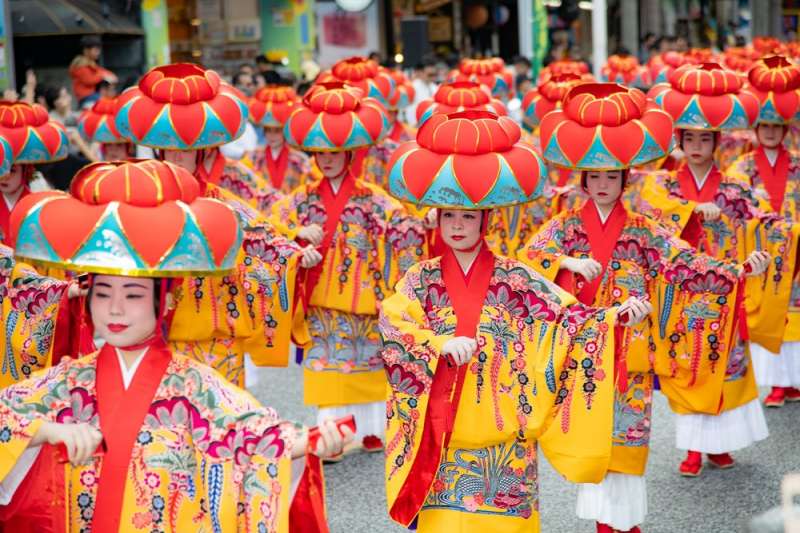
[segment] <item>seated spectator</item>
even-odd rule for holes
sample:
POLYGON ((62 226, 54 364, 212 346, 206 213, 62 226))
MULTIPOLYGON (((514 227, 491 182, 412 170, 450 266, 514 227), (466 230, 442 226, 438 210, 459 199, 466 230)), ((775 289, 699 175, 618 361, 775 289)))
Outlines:
POLYGON ((97 62, 102 52, 100 36, 88 35, 81 38, 82 53, 74 58, 68 71, 73 82, 73 92, 79 103, 79 107, 83 107, 86 99, 96 94, 96 87, 98 83, 104 80, 112 84, 116 84, 118 80, 114 73, 101 67, 97 62))

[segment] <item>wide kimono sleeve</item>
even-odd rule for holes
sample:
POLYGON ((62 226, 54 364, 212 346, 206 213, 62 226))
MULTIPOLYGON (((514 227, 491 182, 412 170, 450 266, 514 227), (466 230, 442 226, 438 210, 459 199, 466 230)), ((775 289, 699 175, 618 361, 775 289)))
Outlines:
POLYGON ((264 217, 226 190, 217 187, 211 190, 210 196, 222 200, 237 212, 245 233, 242 246, 238 253, 235 270, 225 277, 185 277, 176 295, 176 306, 169 337, 170 341, 203 341, 216 338, 233 338, 243 341, 254 363, 260 366, 285 366, 288 362, 289 340, 295 317, 295 283, 302 255, 300 247, 280 232, 264 217))
POLYGON ((654 310, 639 327, 626 328, 623 346, 628 370, 635 372, 653 371, 659 378, 662 390, 674 411, 715 414, 719 412, 728 354, 739 338, 739 329, 744 285, 740 277, 739 266, 698 253, 685 242, 673 237, 669 231, 653 222, 644 226, 641 231, 647 233, 650 242, 640 248, 642 254, 658 258, 645 272, 647 297, 654 310))
POLYGON ((695 223, 697 219, 692 216, 698 203, 683 199, 671 192, 667 184, 670 180, 670 174, 666 171, 652 171, 648 172, 632 172, 629 181, 623 193, 622 199, 627 211, 649 216, 671 229, 678 235, 687 230, 692 230, 691 224, 695 223))
POLYGON ((567 225, 570 218, 570 212, 563 212, 548 222, 534 235, 524 245, 518 252, 518 259, 536 270, 549 280, 555 282, 560 271, 562 260, 569 256, 563 253, 566 247, 564 243, 567 225))
MULTIPOLYGON (((379 264, 383 269, 381 280, 382 284, 381 289, 384 295, 391 294, 404 273, 408 271, 413 265, 426 258, 427 252, 427 243, 426 232, 420 218, 412 214, 397 200, 386 197, 387 205, 385 209, 385 215, 386 231, 383 242, 378 245, 378 252, 379 264)), ((378 194, 386 196, 382 191, 378 194)))
POLYGON ((49 367, 59 356, 64 355, 55 341, 57 330, 61 339, 69 338, 63 333, 69 329, 68 282, 40 275, 32 266, 14 261, 8 248, 3 249, 9 252, 0 254, 0 302, 4 319, 0 332, 0 342, 4 351, 0 368, 0 388, 27 378, 35 371, 49 367))
POLYGON ((36 373, 27 379, 0 389, 0 481, 3 481, 12 470, 45 421, 55 421, 56 410, 53 406, 63 406, 64 397, 68 395, 66 375, 71 359, 65 358, 58 365, 36 373))
MULTIPOLYGON (((530 393, 531 413, 518 415, 525 421, 522 432, 526 438, 537 439, 552 465, 567 478, 576 482, 599 482, 605 475, 610 458, 613 403, 615 310, 593 310, 576 303, 574 298, 521 264, 520 272, 513 273, 515 282, 519 273, 532 282, 523 304, 530 319, 508 325, 522 328, 526 339, 523 351, 530 367, 525 387, 530 393)), ((412 267, 400 281, 394 294, 382 303, 379 325, 384 341, 383 357, 389 383, 387 410, 386 480, 390 515, 398 522, 408 524, 416 514, 432 483, 432 475, 440 458, 446 417, 431 398, 436 396, 437 383, 448 375, 448 361, 440 357, 443 345, 455 332, 455 321, 433 330, 423 304, 426 297, 426 273, 433 260, 412 267)), ((488 314, 481 321, 491 321, 488 314)))

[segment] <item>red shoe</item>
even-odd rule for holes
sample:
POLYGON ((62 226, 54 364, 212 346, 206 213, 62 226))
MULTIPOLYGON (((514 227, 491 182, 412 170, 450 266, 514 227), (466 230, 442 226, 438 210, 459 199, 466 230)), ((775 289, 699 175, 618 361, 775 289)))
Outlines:
POLYGON ((716 467, 721 469, 725 469, 732 468, 735 464, 734 460, 729 453, 725 453, 721 454, 707 454, 709 462, 716 467))
POLYGON ((800 390, 796 388, 792 387, 784 388, 785 396, 785 400, 789 402, 800 402, 800 390))
POLYGON ((783 406, 786 398, 786 389, 782 387, 772 387, 770 394, 764 399, 764 404, 766 407, 777 408, 783 406))
POLYGON ((680 464, 679 469, 680 474, 686 477, 695 477, 699 476, 703 468, 702 459, 702 455, 700 452, 692 451, 688 451, 686 459, 680 464))
POLYGON ((384 449, 384 445, 382 440, 378 437, 374 435, 367 435, 362 439, 362 444, 364 451, 369 452, 378 452, 384 449))
POLYGON ((606 524, 601 523, 597 522, 596 524, 597 528, 597 533, 641 533, 640 528, 637 526, 627 531, 617 530, 606 524))

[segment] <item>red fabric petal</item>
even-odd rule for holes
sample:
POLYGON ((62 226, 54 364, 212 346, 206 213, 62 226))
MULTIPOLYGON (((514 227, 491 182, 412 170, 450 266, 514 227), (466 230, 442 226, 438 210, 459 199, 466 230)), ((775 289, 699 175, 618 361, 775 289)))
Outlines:
POLYGON ((209 103, 217 116, 231 135, 235 135, 244 120, 240 108, 232 96, 227 95, 223 93, 209 103))
POLYGON ((708 120, 709 124, 713 127, 720 125, 729 117, 734 107, 735 96, 731 95, 719 95, 721 96, 703 97, 698 99, 699 106, 708 120))
POLYGON ((477 204, 486 196, 495 184, 500 170, 500 163, 496 154, 492 153, 474 156, 466 155, 453 155, 453 171, 458 182, 470 200, 477 204), (474 179, 478 175, 482 179, 474 179))
POLYGON ((238 221, 230 209, 221 203, 206 199, 199 199, 192 204, 191 209, 210 246, 215 263, 219 266, 229 252, 236 241, 238 221))
POLYGON ((181 105, 171 104, 168 110, 170 114, 171 123, 177 134, 187 145, 193 145, 196 140, 199 136, 205 124, 205 110, 201 104, 181 105))
POLYGON ((536 188, 542 176, 540 176, 540 167, 539 160, 536 156, 532 147, 518 144, 510 150, 503 153, 502 156, 506 161, 514 174, 518 182, 526 196, 530 196, 536 188))
POLYGON ((403 163, 402 170, 402 174, 406 187, 415 199, 421 199, 430 187, 433 179, 447 159, 447 155, 434 153, 423 149, 418 149, 409 154, 403 163))
POLYGON ((354 114, 348 113, 341 115, 335 115, 324 113, 322 115, 321 122, 324 132, 333 145, 338 146, 342 146, 351 134, 353 126, 354 114))
POLYGON ((62 137, 61 136, 61 129, 56 125, 52 123, 49 123, 36 128, 36 133, 39 137, 51 156, 57 152, 61 144, 62 137))
POLYGON ((303 140, 314 123, 318 115, 305 108, 301 108, 299 111, 292 114, 291 119, 288 123, 289 127, 289 133, 296 144, 300 144, 303 140))
POLYGON ((683 113, 690 101, 692 96, 690 95, 684 94, 674 90, 669 90, 663 95, 662 105, 663 109, 669 113, 675 120, 683 113))
MULTIPOLYGON (((95 228, 101 216, 105 210, 107 206, 88 206, 76 199, 70 197, 51 201, 42 207, 40 215, 41 228, 48 242, 61 259, 68 259, 73 256, 95 228)), ((148 224, 148 228, 152 227, 148 224)))
MULTIPOLYGON (((568 121, 563 123, 556 133, 559 145, 562 151, 569 161, 574 164, 582 159, 591 146, 595 132, 595 128, 586 128, 572 121, 568 121)), ((548 145, 543 145, 543 148, 548 145)))
POLYGON ((136 139, 141 139, 146 136, 159 114, 165 105, 154 102, 145 97, 141 97, 131 104, 127 114, 130 130, 136 139))
POLYGON ((638 153, 642 146, 644 139, 644 133, 636 122, 629 122, 617 127, 602 127, 600 131, 601 137, 605 145, 611 154, 615 156, 618 160, 625 164, 629 163, 634 156, 638 153))
POLYGON ((119 219, 128 241, 144 261, 151 267, 155 267, 179 238, 184 224, 185 214, 181 208, 175 203, 169 202, 156 207, 138 207, 124 204, 120 204, 118 210, 119 219), (152 230, 158 228, 157 232, 152 230))

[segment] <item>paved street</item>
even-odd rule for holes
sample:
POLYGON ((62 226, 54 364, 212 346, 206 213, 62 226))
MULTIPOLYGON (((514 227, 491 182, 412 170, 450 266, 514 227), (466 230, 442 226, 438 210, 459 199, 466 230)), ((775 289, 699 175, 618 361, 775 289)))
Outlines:
MULTIPOLYGON (((653 440, 648 469, 649 513, 643 533, 714 533, 747 532, 747 519, 779 503, 780 480, 785 473, 800 470, 800 440, 797 435, 800 428, 800 404, 789 404, 783 408, 766 412, 772 436, 758 446, 734 454, 737 464, 733 470, 719 471, 707 466, 700 479, 684 479, 677 474, 677 466, 683 456, 674 448, 674 425, 672 415, 663 396, 657 395, 654 416, 653 440)), ((326 466, 328 509, 332 533, 377 533, 406 531, 388 519, 385 507, 382 454, 361 455, 347 458, 343 463, 326 466)), ((543 533, 594 533, 594 524, 574 517, 575 488, 563 480, 543 461, 540 467, 542 526, 543 533)), ((288 369, 258 369, 258 383, 251 389, 261 401, 278 409, 284 417, 308 423, 314 423, 313 411, 302 405, 302 381, 300 368, 294 365, 288 369)))

